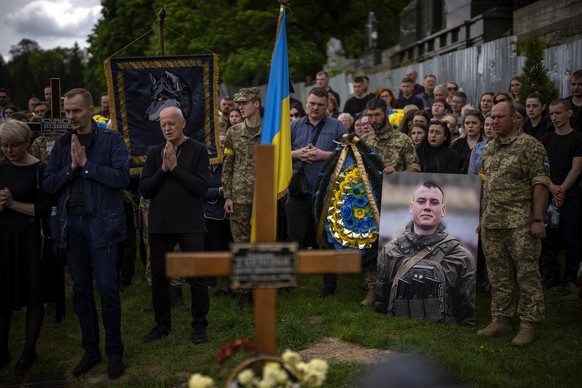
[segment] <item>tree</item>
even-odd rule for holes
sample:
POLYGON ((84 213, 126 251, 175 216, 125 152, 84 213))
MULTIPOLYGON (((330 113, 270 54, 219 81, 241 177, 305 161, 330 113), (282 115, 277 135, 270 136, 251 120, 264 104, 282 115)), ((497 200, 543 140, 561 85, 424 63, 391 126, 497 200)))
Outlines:
POLYGON ((28 100, 32 95, 43 99, 43 88, 49 84, 50 78, 60 78, 62 90, 83 86, 82 82, 86 59, 84 54, 76 44, 72 49, 58 47, 53 49, 45 50, 41 49, 37 42, 27 39, 22 39, 18 45, 12 47, 10 51, 12 58, 4 67, 2 74, 8 75, 3 83, 11 92, 13 101, 23 110, 27 109, 28 100))
MULTIPOLYGON (((274 44, 279 7, 277 0, 102 0, 102 16, 88 39, 90 58, 85 82, 93 88, 104 87, 103 59, 124 48, 119 55, 126 56, 138 56, 159 55, 157 30, 134 42, 138 37, 156 25, 159 10, 163 7, 166 11, 165 48, 166 55, 180 55, 212 52, 219 55, 220 81, 233 85, 254 85, 267 82, 270 60, 274 44)), ((290 73, 297 82, 307 75, 313 76, 326 63, 326 45, 331 36, 340 39, 349 57, 357 57, 363 53, 365 46, 364 29, 369 11, 374 10, 378 21, 379 31, 378 48, 386 48, 398 42, 398 12, 407 4, 408 0, 397 0, 388 2, 381 0, 345 0, 297 1, 290 3, 287 21, 290 73)))
POLYGON ((522 84, 519 93, 519 100, 525 102, 528 95, 534 92, 538 92, 545 96, 547 104, 558 97, 558 90, 555 84, 548 76, 548 71, 544 65, 543 61, 544 55, 544 49, 549 46, 542 38, 534 36, 529 36, 524 39, 517 42, 517 47, 518 53, 526 57, 523 69, 522 84))

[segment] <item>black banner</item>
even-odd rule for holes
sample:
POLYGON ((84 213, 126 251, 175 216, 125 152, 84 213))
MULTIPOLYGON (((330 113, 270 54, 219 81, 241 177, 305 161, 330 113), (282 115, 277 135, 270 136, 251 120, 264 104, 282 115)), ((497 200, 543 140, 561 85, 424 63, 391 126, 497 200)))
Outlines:
POLYGON ((132 173, 143 166, 148 148, 163 142, 164 138, 159 125, 159 115, 162 109, 172 106, 180 108, 186 120, 185 135, 206 145, 211 163, 220 162, 221 154, 218 144, 218 126, 215 129, 218 73, 217 58, 213 55, 189 55, 181 56, 120 58, 109 58, 105 63, 108 91, 111 107, 111 118, 113 126, 123 133, 131 158, 132 173))

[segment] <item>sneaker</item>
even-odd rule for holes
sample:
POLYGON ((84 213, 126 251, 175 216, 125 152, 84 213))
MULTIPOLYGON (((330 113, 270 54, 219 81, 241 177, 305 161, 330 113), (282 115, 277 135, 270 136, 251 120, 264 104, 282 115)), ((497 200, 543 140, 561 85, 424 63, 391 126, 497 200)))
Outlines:
POLYGON ((522 323, 519 330, 518 334, 515 336, 511 342, 512 345, 518 347, 523 347, 527 346, 532 343, 535 339, 535 329, 533 325, 526 323, 522 323))
POLYGON ((329 287, 324 287, 324 288, 320 294, 320 298, 327 298, 335 294, 335 288, 329 287))
POLYGON ((109 356, 109 361, 108 365, 107 374, 109 379, 116 379, 123 375, 125 367, 120 354, 114 354, 109 356))
POLYGON ((37 356, 35 352, 29 359, 25 359, 21 358, 16 362, 13 373, 15 376, 19 376, 27 373, 37 359, 37 356))
POLYGON ((100 353, 93 357, 91 357, 86 353, 85 353, 78 365, 74 368, 73 373, 73 377, 78 377, 89 372, 89 370, 100 362, 101 362, 102 358, 100 353))
POLYGON ((574 282, 565 281, 558 289, 558 293, 562 295, 562 296, 566 296, 578 293, 579 291, 574 282))
POLYGON ((482 329, 477 331, 477 335, 481 337, 492 337, 500 335, 509 334, 512 330, 512 326, 506 322, 502 322, 492 321, 488 326, 482 329))
POLYGON ((193 333, 192 331, 191 339, 194 344, 199 344, 203 343, 208 342, 206 326, 200 325, 195 325, 193 328, 193 333))
POLYGON ((148 334, 143 337, 143 341, 146 343, 149 343, 163 338, 168 336, 170 329, 162 325, 156 325, 148 334))

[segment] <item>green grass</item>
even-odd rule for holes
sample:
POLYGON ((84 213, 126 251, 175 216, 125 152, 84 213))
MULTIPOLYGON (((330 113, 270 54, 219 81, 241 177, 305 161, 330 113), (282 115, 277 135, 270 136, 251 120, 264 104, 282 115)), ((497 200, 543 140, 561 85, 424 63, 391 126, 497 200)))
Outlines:
MULTIPOLYGON (((299 288, 278 297, 277 336, 279 354, 286 349, 301 350, 325 337, 334 337, 366 347, 420 354, 435 361, 448 373, 470 386, 485 387, 578 387, 582 376, 582 358, 578 352, 582 345, 582 302, 574 297, 564 297, 551 290, 546 292, 546 317, 538 339, 529 348, 519 349, 510 346, 511 335, 493 339, 480 339, 472 329, 377 315, 369 308, 360 308, 359 301, 365 297, 359 286, 363 279, 363 274, 340 276, 338 291, 334 297, 324 300, 318 297, 322 284, 321 276, 301 276, 299 288)), ((71 371, 82 355, 79 324, 71 306, 71 297, 67 301, 67 315, 63 324, 56 324, 53 316, 46 318, 37 349, 39 358, 31 373, 63 373, 69 386, 86 386, 155 387, 184 386, 190 374, 198 372, 208 374, 223 386, 230 369, 250 355, 242 352, 229 360, 223 370, 216 369, 216 351, 223 343, 253 336, 251 309, 237 310, 231 298, 212 298, 209 319, 209 343, 194 346, 190 341, 190 314, 173 311, 173 329, 168 338, 145 345, 141 339, 154 324, 153 315, 141 311, 151 300, 150 290, 143 278, 143 271, 138 262, 138 271, 131 286, 122 295, 122 331, 125 347, 126 374, 116 382, 106 379, 106 361, 99 364, 87 375, 77 379, 72 377, 71 371)), ((356 377, 365 372, 366 366, 353 363, 331 363, 326 387, 351 387, 356 377)), ((24 311, 14 313, 10 341, 10 350, 14 360, 20 353, 24 338, 24 311)), ((485 326, 489 321, 489 295, 477 292, 477 328, 485 326)), ((0 385, 10 377, 14 363, 0 371, 0 385)), ((188 304, 189 292, 185 286, 185 295, 188 304)))

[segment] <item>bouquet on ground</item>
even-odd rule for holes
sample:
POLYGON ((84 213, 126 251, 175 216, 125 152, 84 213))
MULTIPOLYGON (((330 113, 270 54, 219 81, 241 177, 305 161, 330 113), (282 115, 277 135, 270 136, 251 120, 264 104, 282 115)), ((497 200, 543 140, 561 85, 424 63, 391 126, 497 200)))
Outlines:
MULTIPOLYGON (((296 352, 287 349, 281 357, 263 355, 255 356, 240 363, 230 374, 226 383, 226 388, 257 388, 270 387, 293 388, 314 388, 321 387, 326 379, 328 368, 327 361, 320 359, 314 359, 306 363, 301 360, 301 356, 296 352)), ((246 351, 253 349, 249 340, 238 340, 233 343, 224 345, 218 352, 218 361, 221 365, 241 347, 246 351)), ((210 377, 199 374, 195 374, 190 377, 189 388, 216 388, 215 382, 210 377)))

